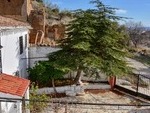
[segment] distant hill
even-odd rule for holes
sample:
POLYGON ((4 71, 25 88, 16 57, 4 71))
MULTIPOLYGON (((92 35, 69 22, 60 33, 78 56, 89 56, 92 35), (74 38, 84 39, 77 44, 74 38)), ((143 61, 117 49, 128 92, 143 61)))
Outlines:
POLYGON ((145 27, 143 28, 149 31, 150 29, 150 27, 145 27))

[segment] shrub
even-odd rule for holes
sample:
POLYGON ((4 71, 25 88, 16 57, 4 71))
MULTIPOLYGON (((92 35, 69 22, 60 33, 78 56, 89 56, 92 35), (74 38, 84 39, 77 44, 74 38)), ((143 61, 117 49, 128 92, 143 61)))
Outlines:
POLYGON ((41 94, 40 96, 37 92, 38 88, 39 87, 34 84, 34 83, 31 85, 30 100, 31 100, 27 106, 28 109, 30 109, 31 113, 35 113, 40 112, 45 109, 48 105, 48 102, 44 102, 44 101, 48 101, 51 99, 45 94, 41 94))

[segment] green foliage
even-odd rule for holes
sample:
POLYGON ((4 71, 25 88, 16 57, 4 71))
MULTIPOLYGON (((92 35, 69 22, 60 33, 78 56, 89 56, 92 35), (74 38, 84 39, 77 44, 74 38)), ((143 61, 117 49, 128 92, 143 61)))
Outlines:
POLYGON ((29 78, 31 81, 36 83, 40 85, 44 85, 44 86, 48 84, 49 84, 49 82, 53 79, 58 79, 63 77, 64 74, 65 73, 57 68, 53 67, 48 63, 50 62, 42 61, 38 63, 32 68, 28 69, 29 74, 29 78))
POLYGON ((52 15, 58 16, 60 12, 60 11, 59 7, 55 4, 53 4, 49 2, 46 4, 45 2, 46 7, 46 11, 48 18, 51 18, 52 15))
POLYGON ((64 9, 66 10, 59 10, 61 9, 57 6, 59 5, 53 4, 50 2, 47 3, 45 3, 47 16, 47 19, 51 19, 54 15, 54 17, 61 20, 63 17, 72 17, 72 15, 71 11, 64 9))
POLYGON ((53 77, 59 78, 58 76, 62 75, 69 72, 70 71, 76 71, 81 70, 80 72, 82 71, 87 72, 87 68, 89 70, 99 70, 109 76, 117 76, 123 75, 129 72, 130 68, 127 65, 125 58, 127 55, 126 44, 124 44, 124 41, 128 39, 127 38, 126 33, 124 27, 120 26, 119 25, 117 21, 123 18, 115 15, 115 12, 116 8, 112 8, 108 6, 105 6, 101 1, 97 0, 94 0, 90 2, 96 5, 94 6, 97 6, 93 9, 81 10, 77 10, 73 12, 74 16, 74 20, 71 21, 67 27, 67 38, 61 40, 61 44, 62 50, 49 54, 49 61, 40 63, 30 70, 29 71, 31 80, 46 83, 50 79, 53 77))
POLYGON ((70 17, 72 17, 73 16, 71 12, 72 11, 66 10, 62 10, 62 12, 61 10, 59 14, 60 18, 61 18, 65 16, 70 17))
POLYGON ((36 0, 37 2, 42 3, 43 3, 43 0, 36 0))
POLYGON ((116 21, 122 19, 122 17, 115 16, 115 12, 116 8, 112 8, 108 6, 105 6, 101 1, 97 0, 94 0, 90 2, 94 4, 95 4, 97 8, 85 10, 76 10, 74 13, 75 19, 68 25, 67 34, 68 37, 66 39, 62 40, 62 45, 61 43, 62 50, 59 51, 49 55, 49 63, 64 69, 71 70, 75 70, 80 69, 84 71, 86 69, 98 69, 105 73, 105 74, 109 76, 113 76, 122 75, 126 73, 130 70, 126 63, 125 58, 127 55, 126 45, 124 43, 125 40, 127 40, 126 31, 125 33, 125 28, 121 26, 116 21))
POLYGON ((48 101, 51 99, 45 94, 38 95, 37 93, 38 87, 39 86, 35 86, 34 82, 31 86, 30 99, 31 100, 27 106, 26 106, 29 110, 30 108, 31 113, 35 113, 40 112, 46 108, 47 106, 48 108, 48 103, 46 102, 41 102, 44 101, 48 101))

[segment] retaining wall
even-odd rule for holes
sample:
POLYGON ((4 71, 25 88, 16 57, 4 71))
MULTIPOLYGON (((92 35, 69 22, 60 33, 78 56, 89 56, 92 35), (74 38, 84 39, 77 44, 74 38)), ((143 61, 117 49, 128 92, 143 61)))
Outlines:
MULTIPOLYGON (((60 93, 66 93, 66 95, 73 95, 71 96, 78 94, 76 93, 80 93, 84 92, 85 89, 108 89, 106 90, 110 89, 110 85, 106 84, 101 84, 103 83, 99 84, 91 84, 80 86, 72 85, 60 87, 56 87, 57 92, 60 93)), ((38 90, 38 94, 44 94, 42 93, 46 94, 50 94, 54 93, 54 89, 51 87, 47 87, 45 88, 41 88, 38 90)))

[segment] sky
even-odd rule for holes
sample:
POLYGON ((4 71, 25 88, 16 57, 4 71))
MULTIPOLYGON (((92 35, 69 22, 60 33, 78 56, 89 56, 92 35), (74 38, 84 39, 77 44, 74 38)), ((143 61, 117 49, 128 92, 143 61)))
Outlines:
MULTIPOLYGON (((120 10, 116 11, 116 15, 121 16, 132 18, 131 20, 127 20, 127 21, 142 22, 143 25, 147 27, 150 27, 150 0, 100 0, 106 5, 108 5, 112 7, 119 8, 119 9, 120 10)), ((57 4, 60 9, 66 9, 71 10, 80 9, 84 9, 93 8, 93 5, 88 3, 91 1, 89 0, 46 0, 49 1, 53 4, 57 4)))

